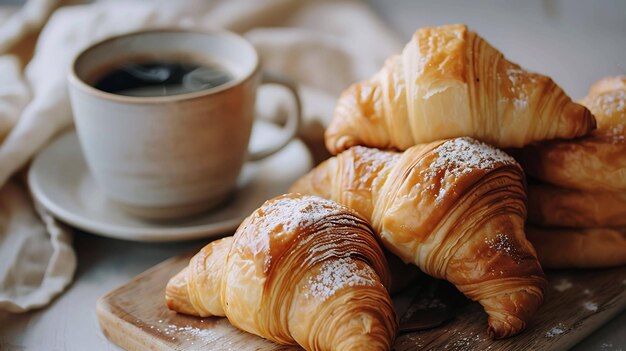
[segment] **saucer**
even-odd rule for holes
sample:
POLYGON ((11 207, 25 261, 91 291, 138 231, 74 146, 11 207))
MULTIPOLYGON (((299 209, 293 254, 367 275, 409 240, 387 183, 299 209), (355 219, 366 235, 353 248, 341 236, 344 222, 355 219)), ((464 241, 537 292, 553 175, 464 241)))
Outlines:
MULTIPOLYGON (((284 149, 273 155, 260 161, 246 163, 242 169, 236 190, 227 202, 205 213, 181 220, 162 222, 149 221, 134 217, 124 212, 106 198, 91 175, 84 160, 77 136, 75 131, 70 131, 54 141, 34 159, 28 174, 28 182, 34 198, 46 209, 55 216, 67 223, 91 233, 114 238, 138 241, 167 241, 184 240, 217 236, 235 229, 245 217, 249 215, 265 201, 286 192, 291 184, 311 169, 313 161, 311 155, 301 140, 294 139, 284 149)), ((249 147, 254 150, 273 140, 280 138, 282 134, 278 126, 257 120, 254 125, 249 147)))

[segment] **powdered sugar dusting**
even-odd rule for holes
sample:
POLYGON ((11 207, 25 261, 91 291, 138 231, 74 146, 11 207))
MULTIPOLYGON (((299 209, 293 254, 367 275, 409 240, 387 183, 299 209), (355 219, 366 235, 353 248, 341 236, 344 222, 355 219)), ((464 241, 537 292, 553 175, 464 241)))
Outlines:
POLYGON ((537 79, 537 75, 526 71, 518 67, 509 67, 506 72, 509 80, 510 80, 512 87, 512 91, 516 87, 521 86, 524 80, 525 80, 532 84, 536 83, 537 79))
POLYGON ((584 308, 589 311, 594 312, 596 312, 598 309, 598 304, 594 302, 590 301, 587 301, 583 303, 584 308))
POLYGON ((374 171, 379 169, 383 167, 391 160, 396 157, 397 157, 397 153, 385 151, 382 151, 378 149, 365 147, 361 146, 357 146, 353 149, 359 154, 359 158, 357 162, 363 163, 365 167, 370 167, 370 170, 374 171))
POLYGON ((525 72, 521 69, 517 68, 509 68, 507 71, 507 75, 509 79, 512 84, 512 86, 516 86, 518 78, 522 76, 525 72))
POLYGON ((424 346, 425 341, 424 341, 419 333, 408 333, 402 335, 402 340, 403 344, 412 344, 414 350, 421 350, 424 346))
POLYGON ((614 90, 605 92, 599 95, 586 98, 583 101, 597 118, 599 127, 597 133, 600 133, 607 137, 613 144, 621 143, 626 141, 626 90, 614 90))
POLYGON ((551 338, 562 334, 566 332, 567 330, 567 328, 561 323, 559 323, 559 324, 551 329, 546 333, 546 337, 551 338))
POLYGON ((429 169, 425 170, 427 179, 434 178, 439 171, 444 170, 452 173, 457 176, 470 172, 474 169, 482 169, 489 170, 501 165, 515 164, 515 160, 511 156, 500 150, 468 137, 462 137, 453 139, 446 141, 437 147, 434 151, 437 155, 436 160, 430 165, 429 169))
POLYGON ((496 251, 500 252, 517 260, 519 256, 516 245, 510 237, 506 234, 502 233, 498 233, 494 238, 489 239, 485 239, 485 243, 489 246, 488 247, 496 251))
POLYGON ((523 92, 522 91, 513 101, 513 103, 515 107, 517 110, 521 110, 524 109, 528 107, 528 99, 527 95, 523 92))
POLYGON ((613 144, 616 144, 622 142, 626 140, 625 135, 625 131, 624 124, 622 123, 618 123, 618 124, 608 129, 607 134, 608 137, 611 138, 613 144))
POLYGON ((264 219, 255 223, 255 225, 261 225, 260 231, 265 232, 274 232, 278 231, 287 232, 291 232, 297 229, 309 226, 324 217, 346 211, 344 207, 332 201, 313 196, 304 196, 298 197, 288 196, 284 196, 269 201, 264 204, 259 211, 261 211, 264 219))
POLYGON ((310 295, 325 300, 334 294, 343 287, 366 286, 372 286, 376 284, 376 275, 372 268, 365 266, 361 268, 352 260, 347 258, 338 258, 325 261, 322 265, 319 274, 309 279, 310 289, 310 295))
POLYGON ((190 326, 179 326, 172 324, 161 326, 161 327, 150 326, 150 329, 152 329, 163 334, 172 340, 188 341, 192 345, 196 344, 203 345, 209 344, 217 341, 221 336, 219 333, 211 329, 203 329, 190 326))
POLYGON ((382 169, 386 167, 391 167, 393 160, 399 156, 399 154, 392 152, 387 152, 365 147, 358 146, 353 149, 359 155, 355 159, 354 168, 359 170, 359 178, 355 185, 361 187, 367 187, 371 186, 372 181, 377 178, 382 169))
POLYGON ((615 351, 623 351, 623 349, 621 347, 615 348, 612 342, 603 342, 600 346, 600 350, 605 350, 610 351, 608 350, 615 351))
MULTIPOLYGON (((256 253, 261 253, 264 258, 264 266, 267 271, 271 263, 270 246, 270 236, 275 238, 285 235, 290 235, 328 217, 351 211, 335 202, 314 196, 308 196, 296 194, 288 194, 269 200, 251 216, 243 228, 238 229, 238 233, 243 232, 247 236, 246 246, 256 253)), ((353 216, 337 216, 333 222, 337 224, 354 225, 353 216)))
POLYGON ((616 90, 609 93, 600 95, 597 100, 602 112, 608 115, 612 115, 616 113, 621 113, 626 111, 626 90, 616 90))
POLYGON ((558 283, 553 286, 555 290, 561 292, 565 291, 569 289, 573 286, 571 282, 569 280, 565 279, 561 279, 558 283))
POLYGON ((484 346, 484 344, 488 339, 484 337, 484 333, 477 333, 470 331, 454 329, 453 330, 449 330, 445 330, 446 335, 450 335, 449 340, 444 346, 443 349, 448 350, 469 350, 476 350, 477 345, 481 345, 481 350, 490 350, 493 345, 484 346))
POLYGON ((523 70, 519 68, 510 68, 506 71, 508 79, 511 83, 511 87, 510 89, 513 96, 514 96, 513 103, 516 110, 522 110, 527 109, 529 105, 528 102, 529 98, 527 92, 528 86, 532 86, 536 81, 536 76, 523 70), (523 84, 526 82, 531 84, 523 84))

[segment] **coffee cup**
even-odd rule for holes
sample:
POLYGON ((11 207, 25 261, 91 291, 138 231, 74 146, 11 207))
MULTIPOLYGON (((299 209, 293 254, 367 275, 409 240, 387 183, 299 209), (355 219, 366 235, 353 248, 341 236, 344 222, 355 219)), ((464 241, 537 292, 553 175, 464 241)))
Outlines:
MULTIPOLYGON (((295 85, 286 80, 262 75, 258 54, 252 45, 242 37, 227 31, 195 31, 166 29, 136 32, 113 37, 94 44, 80 52, 74 60, 68 79, 71 104, 78 137, 89 169, 99 186, 109 199, 129 213, 145 218, 168 219, 186 216, 208 210, 225 200, 234 191, 243 163, 270 156, 285 147, 296 134, 300 123, 300 103, 295 85), (255 116, 255 100, 259 84, 281 84, 293 94, 297 108, 284 125, 281 138, 265 149, 248 152, 248 145, 255 116), (156 74, 157 79, 177 77, 173 72, 197 72, 196 67, 202 68, 200 80, 209 73, 208 85, 193 85, 190 90, 180 89, 178 81, 165 81, 163 87, 141 80, 146 72, 156 74), (217 80, 212 75, 215 71, 228 74, 226 78, 217 80), (138 71, 128 73, 127 66, 138 71), (133 79, 124 78, 127 72, 133 79), (102 84, 107 78, 110 84, 102 84), (162 89, 164 94, 156 95, 162 89)), ((185 81, 198 81, 196 76, 185 81)))

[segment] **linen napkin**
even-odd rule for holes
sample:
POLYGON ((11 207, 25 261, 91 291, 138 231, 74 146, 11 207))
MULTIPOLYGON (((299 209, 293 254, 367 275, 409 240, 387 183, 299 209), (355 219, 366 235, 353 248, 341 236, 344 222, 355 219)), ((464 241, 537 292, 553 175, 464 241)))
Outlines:
MULTIPOLYGON (((243 34, 259 51, 264 70, 285 76, 298 83, 305 121, 299 135, 313 148, 323 149, 323 128, 330 120, 336 98, 343 89, 353 82, 368 77, 380 67, 387 56, 400 50, 401 42, 377 17, 367 5, 357 1, 282 0, 262 1, 257 0, 111 1, 61 7, 61 0, 30 0, 17 12, 0 23, 0 309, 21 312, 46 305, 70 283, 76 266, 76 258, 71 245, 71 229, 61 224, 42 209, 36 210, 22 177, 16 175, 57 134, 71 126, 72 118, 66 84, 66 76, 72 59, 82 49, 91 43, 113 35, 145 28, 174 27, 203 29, 223 28, 243 34), (27 40, 36 40, 32 57, 27 40)), ((258 99, 259 114, 267 118, 280 116, 289 102, 288 96, 277 89, 261 88, 258 99)))

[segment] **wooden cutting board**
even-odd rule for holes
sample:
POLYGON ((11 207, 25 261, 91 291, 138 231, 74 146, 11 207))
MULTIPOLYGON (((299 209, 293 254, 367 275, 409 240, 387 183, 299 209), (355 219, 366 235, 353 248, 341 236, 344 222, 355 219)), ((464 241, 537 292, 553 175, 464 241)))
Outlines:
MULTIPOLYGON (((486 316, 478 303, 467 303, 456 310, 453 319, 438 327, 428 330, 402 334, 397 337, 394 349, 399 351, 424 349, 435 350, 564 350, 574 345, 626 307, 626 266, 602 270, 569 270, 548 272, 549 287, 544 305, 528 329, 518 336, 498 341, 491 341, 486 334, 486 316)), ((168 279, 187 264, 190 256, 180 256, 164 262, 141 274, 126 284, 104 296, 97 302, 97 313, 102 331, 111 341, 127 350, 296 350, 300 348, 279 345, 236 329, 224 318, 198 318, 177 314, 167 309, 164 302, 164 289, 168 279)))

